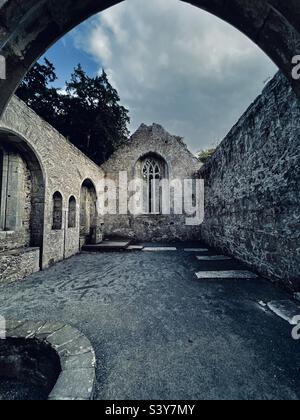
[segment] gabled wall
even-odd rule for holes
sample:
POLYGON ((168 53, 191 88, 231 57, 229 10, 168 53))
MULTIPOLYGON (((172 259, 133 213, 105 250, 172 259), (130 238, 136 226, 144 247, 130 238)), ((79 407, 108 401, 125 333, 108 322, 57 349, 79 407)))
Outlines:
POLYGON ((261 274, 275 281, 282 282, 291 289, 300 291, 300 104, 283 75, 277 74, 275 78, 267 85, 262 94, 251 106, 228 134, 210 161, 199 171, 206 184, 206 202, 205 221, 202 227, 202 236, 211 246, 215 246, 249 264, 261 274))
MULTIPOLYGON (((142 173, 139 161, 145 157, 152 156, 162 160, 165 164, 165 174, 170 182, 175 179, 182 181, 195 178, 198 171, 201 165, 197 159, 191 154, 181 139, 168 133, 163 127, 157 124, 150 126, 142 124, 138 130, 133 134, 129 143, 118 149, 106 163, 102 167, 106 174, 106 178, 114 181, 118 186, 119 182, 119 172, 127 172, 128 182, 142 177, 142 173)), ((137 215, 130 214, 126 215, 106 215, 104 218, 104 227, 106 235, 120 237, 125 237, 143 241, 153 242, 187 240, 198 239, 200 234, 200 226, 186 226, 186 214, 156 214, 149 214, 145 211, 137 215)), ((173 196, 171 192, 171 211, 172 209, 172 198, 173 196)), ((144 194, 144 206, 147 199, 144 194)))

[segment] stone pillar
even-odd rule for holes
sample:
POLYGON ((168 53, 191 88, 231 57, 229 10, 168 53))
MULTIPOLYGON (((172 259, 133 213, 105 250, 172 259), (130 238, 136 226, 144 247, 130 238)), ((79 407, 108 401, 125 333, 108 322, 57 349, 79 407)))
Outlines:
POLYGON ((91 232, 92 230, 91 239, 91 244, 98 244, 102 242, 103 240, 103 224, 104 226, 103 219, 100 217, 96 217, 95 224, 96 225, 92 227, 91 232))
POLYGON ((17 231, 21 226, 20 203, 22 191, 20 168, 21 161, 18 155, 13 153, 4 153, 3 155, 2 172, 1 195, 0 229, 8 231, 17 231))
POLYGON ((8 171, 7 193, 6 210, 6 223, 5 230, 15 231, 21 229, 21 209, 20 202, 22 198, 23 188, 23 182, 20 171, 21 169, 21 160, 19 156, 15 154, 9 154, 8 171))
POLYGON ((5 228, 5 218, 6 200, 7 178, 7 155, 4 151, 0 149, 0 230, 4 230, 5 228))

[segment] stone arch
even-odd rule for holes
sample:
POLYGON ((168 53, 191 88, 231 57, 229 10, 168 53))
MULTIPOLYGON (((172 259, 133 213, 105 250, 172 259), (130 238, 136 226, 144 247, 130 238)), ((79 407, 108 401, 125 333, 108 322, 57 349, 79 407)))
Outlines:
POLYGON ((61 230, 63 225, 63 199, 62 194, 58 191, 57 191, 53 194, 52 201, 53 210, 52 213, 52 230, 61 230))
POLYGON ((44 223, 45 183, 45 178, 43 169, 38 156, 25 140, 15 133, 7 130, 0 130, 0 148, 1 152, 0 167, 0 189, 1 193, 0 218, 0 231, 2 234, 0 241, 0 250, 27 247, 39 247, 42 252, 43 245, 44 223), (5 235, 5 232, 14 232, 10 235, 5 235), (11 236, 12 241, 8 240, 11 236))
POLYGON ((142 162, 148 158, 151 158, 159 162, 163 165, 163 169, 162 176, 164 178, 168 178, 169 176, 169 162, 166 160, 168 159, 158 152, 149 150, 148 152, 144 153, 139 157, 135 163, 135 175, 137 175, 136 171, 141 169, 141 162, 142 162))
POLYGON ((82 184, 81 188, 80 201, 80 247, 91 242, 92 236, 92 230, 96 227, 97 221, 97 196, 96 189, 94 183, 90 179, 86 179, 82 184))
POLYGON ((77 209, 77 205, 76 198, 73 196, 72 195, 69 199, 68 206, 68 228, 74 228, 76 227, 77 209))
MULTIPOLYGON (((53 0, 49 3, 42 0, 31 0, 26 2, 26 6, 20 6, 19 0, 3 0, 0 7, 0 55, 5 56, 7 80, 0 80, 0 113, 3 111, 9 99, 26 73, 30 68, 49 47, 70 30, 89 17, 121 2, 121 0, 87 0, 83 1, 79 0, 53 0)), ((264 0, 257 1, 235 0, 226 1, 222 0, 181 0, 207 11, 229 23, 247 36, 263 50, 278 66, 291 82, 296 92, 300 97, 300 83, 292 79, 292 59, 300 50, 300 3, 296 1, 264 0)))

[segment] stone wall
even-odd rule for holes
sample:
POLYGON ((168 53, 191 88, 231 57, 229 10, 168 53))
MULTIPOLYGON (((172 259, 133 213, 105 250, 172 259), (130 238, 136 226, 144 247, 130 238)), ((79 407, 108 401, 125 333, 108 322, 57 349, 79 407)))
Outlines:
MULTIPOLYGON (((165 170, 169 181, 177 179, 181 181, 195 177, 201 165, 197 159, 190 153, 182 140, 178 137, 171 135, 159 125, 155 124, 148 126, 143 124, 133 135, 130 142, 119 149, 112 156, 102 167, 106 174, 106 178, 113 181, 119 185, 119 172, 127 172, 127 177, 128 183, 134 179, 141 177, 141 169, 138 163, 140 159, 146 156, 153 156, 165 162, 166 167, 165 170)), ((134 215, 130 214, 122 215, 106 215, 104 218, 104 230, 105 234, 110 236, 131 238, 136 240, 157 242, 162 241, 172 241, 194 239, 198 238, 200 234, 200 226, 186 226, 186 214, 179 215, 173 213, 172 204, 175 196, 171 195, 171 215, 155 214, 142 214, 134 215)), ((117 212, 119 209, 119 202, 117 199, 117 212)))
POLYGON ((15 281, 20 280, 29 275, 36 272, 40 269, 39 262, 40 264, 40 248, 26 248, 24 249, 20 249, 12 250, 4 252, 0 252, 0 284, 4 282, 7 283, 15 281))
POLYGON ((300 291, 300 140, 300 107, 299 102, 282 74, 277 74, 275 78, 267 85, 262 94, 250 107, 220 145, 212 159, 202 169, 199 174, 206 179, 206 203, 205 222, 202 227, 202 236, 208 244, 232 255, 247 263, 260 273, 274 281, 282 282, 291 289, 300 291))
MULTIPOLYGON (((33 182, 37 191, 35 199, 36 211, 31 218, 31 228, 34 232, 38 230, 36 225, 42 225, 42 236, 40 243, 42 265, 43 269, 58 261, 75 254, 79 251, 80 211, 81 185, 87 180, 95 185, 103 178, 103 171, 70 143, 52 127, 44 121, 21 101, 17 97, 13 97, 0 121, 0 132, 1 138, 11 144, 16 143, 21 149, 26 147, 31 150, 40 166, 43 180, 34 177, 36 171, 34 167, 31 172, 33 176, 33 182), (61 230, 53 230, 53 196, 57 191, 63 196, 62 225, 61 230), (76 227, 68 228, 68 205, 71 195, 76 198, 76 227)), ((0 237, 8 241, 20 232, 0 232, 0 237)), ((31 157, 26 156, 29 163, 31 162, 31 157)), ((40 237, 37 231, 36 238, 40 237)), ((25 189, 25 195, 29 192, 25 189)))

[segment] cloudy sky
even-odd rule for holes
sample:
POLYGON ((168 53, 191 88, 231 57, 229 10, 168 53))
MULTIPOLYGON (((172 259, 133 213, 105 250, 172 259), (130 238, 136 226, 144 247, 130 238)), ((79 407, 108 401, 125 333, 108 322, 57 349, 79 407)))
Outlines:
POLYGON ((55 65, 59 76, 58 85, 62 87, 69 76, 74 66, 80 62, 89 74, 94 75, 104 67, 108 74, 111 82, 118 90, 123 104, 129 108, 131 117, 131 131, 135 130, 142 122, 147 124, 160 123, 173 134, 182 135, 193 152, 216 145, 220 141, 263 88, 266 81, 276 73, 276 67, 253 43, 235 29, 213 16, 199 9, 177 0, 126 0, 126 1, 86 21, 57 43, 46 55, 55 65))

